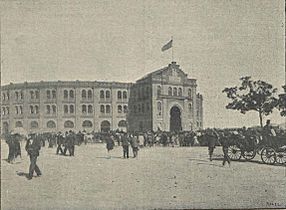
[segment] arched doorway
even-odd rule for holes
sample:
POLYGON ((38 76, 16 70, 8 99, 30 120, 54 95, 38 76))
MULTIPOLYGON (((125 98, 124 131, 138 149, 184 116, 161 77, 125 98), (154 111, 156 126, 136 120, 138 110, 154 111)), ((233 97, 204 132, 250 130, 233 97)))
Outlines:
POLYGON ((173 106, 170 111, 170 131, 180 131, 182 130, 181 119, 181 113, 180 109, 176 106, 173 106))
POLYGON ((126 120, 123 120, 119 121, 118 125, 119 129, 125 132, 127 131, 127 124, 126 120))
POLYGON ((110 131, 110 122, 106 120, 104 121, 102 121, 101 124, 101 132, 106 132, 110 131))

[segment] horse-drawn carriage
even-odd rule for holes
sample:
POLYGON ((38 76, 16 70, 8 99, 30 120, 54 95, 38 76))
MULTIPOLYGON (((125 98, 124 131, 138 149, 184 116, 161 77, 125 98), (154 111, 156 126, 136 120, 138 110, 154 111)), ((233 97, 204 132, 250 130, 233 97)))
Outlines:
POLYGON ((242 156, 246 160, 250 160, 254 158, 256 154, 260 155, 262 162, 268 164, 276 164, 274 163, 282 164, 286 164, 286 139, 285 135, 268 137, 268 140, 263 139, 256 135, 242 136, 244 135, 231 135, 230 145, 228 149, 228 154, 231 160, 240 160, 242 156))

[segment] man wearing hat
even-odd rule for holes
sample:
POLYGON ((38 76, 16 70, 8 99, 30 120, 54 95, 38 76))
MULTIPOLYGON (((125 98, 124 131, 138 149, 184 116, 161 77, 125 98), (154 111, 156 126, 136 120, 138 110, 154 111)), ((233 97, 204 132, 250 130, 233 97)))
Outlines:
POLYGON ((37 159, 37 158, 39 155, 39 151, 41 148, 41 143, 38 138, 37 138, 35 134, 30 134, 28 137, 28 139, 25 148, 27 152, 30 157, 30 164, 29 171, 28 180, 31 180, 33 176, 34 171, 36 172, 37 176, 41 176, 42 174, 39 168, 36 163, 37 159))

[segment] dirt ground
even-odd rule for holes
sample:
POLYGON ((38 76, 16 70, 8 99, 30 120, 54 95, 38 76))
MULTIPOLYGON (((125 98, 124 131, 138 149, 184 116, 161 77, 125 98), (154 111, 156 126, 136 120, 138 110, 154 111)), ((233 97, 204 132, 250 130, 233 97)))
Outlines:
POLYGON ((286 208, 286 168, 282 166, 271 166, 259 163, 259 156, 252 162, 232 162, 230 167, 222 167, 222 162, 220 158, 222 154, 221 148, 216 148, 215 155, 219 159, 209 162, 206 147, 175 148, 167 147, 140 148, 138 158, 122 159, 122 147, 116 147, 111 153, 112 159, 107 159, 107 153, 104 144, 84 145, 76 148, 75 157, 59 156, 55 154, 55 148, 42 148, 38 162, 39 167, 42 171, 43 176, 27 180, 24 174, 28 172, 29 159, 22 147, 22 159, 18 158, 13 165, 6 162, 8 148, 5 142, 1 143, 1 209, 105 209, 146 209, 219 208, 286 208))

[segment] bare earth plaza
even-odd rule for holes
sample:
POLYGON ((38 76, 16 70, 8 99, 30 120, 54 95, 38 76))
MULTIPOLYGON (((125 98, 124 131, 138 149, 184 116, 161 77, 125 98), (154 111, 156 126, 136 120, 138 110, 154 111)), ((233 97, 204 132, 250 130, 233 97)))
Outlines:
POLYGON ((1 88, 0 92, 1 210, 28 210, 60 209, 64 210, 123 209, 286 209, 286 81, 285 58, 285 1, 251 0, 232 1, 228 0, 141 0, 103 1, 95 0, 73 1, 42 0, 38 1, 2 0, 0 4, 1 10, 0 34, 1 88))

